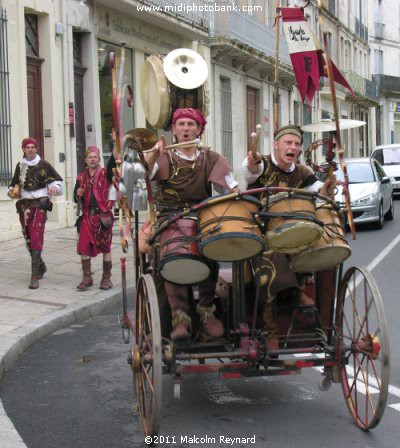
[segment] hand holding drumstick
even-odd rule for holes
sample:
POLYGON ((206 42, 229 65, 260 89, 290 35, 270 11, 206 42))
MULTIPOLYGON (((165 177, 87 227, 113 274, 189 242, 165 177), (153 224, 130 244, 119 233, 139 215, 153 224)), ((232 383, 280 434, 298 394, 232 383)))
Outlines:
POLYGON ((262 159, 262 156, 257 150, 258 145, 262 126, 259 123, 256 127, 256 132, 251 133, 251 143, 250 148, 248 152, 248 167, 249 171, 255 174, 259 171, 259 164, 262 159))

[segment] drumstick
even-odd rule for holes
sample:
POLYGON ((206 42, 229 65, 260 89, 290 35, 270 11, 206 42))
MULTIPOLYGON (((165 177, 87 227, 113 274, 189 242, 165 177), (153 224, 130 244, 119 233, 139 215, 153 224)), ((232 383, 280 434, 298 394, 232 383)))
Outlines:
MULTIPOLYGON (((194 146, 202 146, 200 139, 196 139, 192 141, 178 143, 170 145, 164 146, 164 150, 169 150, 178 148, 182 148, 194 146)), ((146 153, 154 151, 159 148, 157 144, 155 147, 141 152, 146 153)))
POLYGON ((251 141, 250 150, 254 158, 256 156, 259 140, 262 126, 260 125, 262 124, 257 124, 256 128, 256 132, 251 133, 251 141))

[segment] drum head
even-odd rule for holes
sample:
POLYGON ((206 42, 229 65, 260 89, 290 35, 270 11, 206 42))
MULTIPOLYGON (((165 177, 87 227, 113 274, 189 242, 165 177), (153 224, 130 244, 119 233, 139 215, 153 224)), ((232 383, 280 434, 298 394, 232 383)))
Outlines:
POLYGON ((156 128, 163 128, 168 125, 170 114, 170 94, 168 81, 163 72, 163 63, 161 57, 157 55, 150 55, 144 62, 141 68, 140 85, 140 91, 142 106, 144 110, 146 118, 151 125, 156 128))
POLYGON ((172 283, 180 285, 191 285, 199 283, 207 279, 210 274, 210 269, 208 265, 205 261, 198 257, 187 255, 189 256, 177 256, 165 257, 160 261, 159 268, 160 275, 166 280, 172 283))
POLYGON ((223 262, 231 262, 244 260, 252 257, 263 251, 265 246, 262 238, 245 233, 242 234, 238 232, 236 233, 224 233, 214 237, 209 238, 205 241, 200 243, 200 249, 203 255, 211 260, 223 262))
POLYGON ((265 238, 269 249, 279 252, 286 253, 297 253, 314 244, 321 237, 323 230, 321 226, 312 222, 301 221, 294 224, 289 224, 270 231, 266 232, 265 238))
POLYGON ((345 261, 351 254, 351 249, 346 246, 332 246, 328 247, 324 247, 314 250, 310 249, 298 254, 294 256, 290 262, 290 267, 293 271, 301 273, 316 272, 335 267, 345 261))

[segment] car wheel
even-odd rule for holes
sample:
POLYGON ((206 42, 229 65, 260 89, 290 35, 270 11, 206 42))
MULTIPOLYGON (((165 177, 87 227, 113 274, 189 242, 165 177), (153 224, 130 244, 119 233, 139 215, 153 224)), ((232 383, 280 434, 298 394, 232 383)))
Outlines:
POLYGON ((375 229, 382 229, 384 224, 383 206, 383 204, 381 201, 379 208, 379 216, 378 221, 376 221, 373 225, 375 229))
POLYGON ((394 203, 393 198, 392 196, 390 203, 390 207, 388 211, 385 215, 384 218, 387 220, 393 220, 394 218, 394 203))

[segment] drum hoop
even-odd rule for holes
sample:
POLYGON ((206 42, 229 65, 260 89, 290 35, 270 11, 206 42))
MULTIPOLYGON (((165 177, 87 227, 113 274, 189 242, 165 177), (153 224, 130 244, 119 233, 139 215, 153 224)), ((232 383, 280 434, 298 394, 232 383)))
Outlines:
POLYGON ((263 218, 285 218, 289 220, 306 220, 311 221, 321 226, 324 225, 322 221, 318 220, 312 212, 302 211, 295 211, 293 212, 284 212, 280 213, 276 212, 258 212, 258 215, 263 218))
POLYGON ((226 232, 219 235, 210 237, 205 241, 202 241, 198 244, 200 245, 200 249, 204 246, 205 246, 211 242, 218 241, 216 240, 230 239, 234 237, 237 237, 245 239, 251 239, 256 240, 261 243, 262 246, 265 247, 265 245, 264 241, 262 237, 257 235, 251 234, 244 232, 226 232))
POLYGON ((255 220, 254 219, 246 218, 235 216, 216 216, 206 221, 205 221, 203 225, 200 222, 200 231, 205 227, 206 227, 213 224, 217 224, 223 221, 230 221, 234 222, 235 221, 239 221, 253 223, 253 222, 257 224, 255 220))

